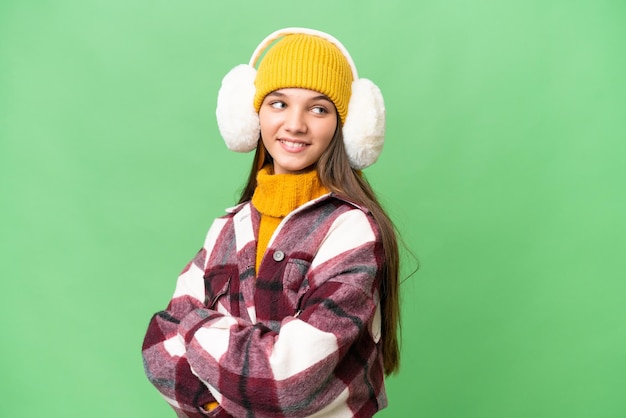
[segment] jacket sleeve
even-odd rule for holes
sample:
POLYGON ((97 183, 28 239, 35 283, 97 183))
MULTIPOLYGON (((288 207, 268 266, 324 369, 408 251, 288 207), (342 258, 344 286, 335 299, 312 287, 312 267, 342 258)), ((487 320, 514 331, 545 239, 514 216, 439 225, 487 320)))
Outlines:
POLYGON ((258 323, 254 324, 235 317, 225 316, 213 310, 199 308, 189 313, 180 324, 179 331, 185 342, 188 360, 193 372, 209 387, 223 409, 235 416, 244 416, 251 410, 257 417, 288 416, 307 416, 327 407, 336 400, 346 396, 350 383, 377 354, 376 337, 380 333, 375 320, 378 305, 376 289, 378 272, 383 259, 380 241, 367 216, 358 209, 343 215, 334 224, 312 263, 307 276, 310 287, 303 297, 298 314, 284 318, 276 331, 258 323))
MULTIPOLYGON (((208 415, 202 410, 202 406, 215 400, 204 384, 192 373, 187 359, 185 345, 178 333, 178 328, 182 319, 195 310, 204 306, 204 267, 207 250, 205 245, 188 265, 184 268, 177 281, 175 292, 166 309, 155 314, 150 321, 143 343, 142 350, 145 372, 148 378, 175 411, 179 417, 204 417, 208 415)), ((212 234, 210 230, 207 236, 207 242, 212 234)), ((208 416, 221 416, 213 414, 208 416)))

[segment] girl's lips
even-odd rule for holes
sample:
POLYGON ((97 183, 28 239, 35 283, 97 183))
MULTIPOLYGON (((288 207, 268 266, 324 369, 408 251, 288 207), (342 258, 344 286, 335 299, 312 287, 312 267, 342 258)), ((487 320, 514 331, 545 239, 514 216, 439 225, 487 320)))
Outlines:
POLYGON ((277 141, 281 144, 282 148, 290 152, 299 152, 305 149, 309 144, 302 142, 298 141, 294 141, 287 139, 280 139, 277 141))

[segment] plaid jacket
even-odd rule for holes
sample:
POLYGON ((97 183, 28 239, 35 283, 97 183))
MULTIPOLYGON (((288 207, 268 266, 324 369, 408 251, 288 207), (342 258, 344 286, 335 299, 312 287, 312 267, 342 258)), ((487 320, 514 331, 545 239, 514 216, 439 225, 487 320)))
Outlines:
POLYGON ((369 417, 387 405, 380 339, 380 314, 378 289, 384 254, 378 228, 368 211, 330 194, 305 204, 288 215, 279 225, 255 275, 256 238, 261 214, 248 202, 230 210, 226 216, 216 219, 207 234, 204 246, 179 276, 174 294, 166 310, 154 315, 149 325, 142 349, 146 374, 180 417, 322 417, 369 417), (216 399, 220 407, 210 412, 205 411, 201 406, 216 399))

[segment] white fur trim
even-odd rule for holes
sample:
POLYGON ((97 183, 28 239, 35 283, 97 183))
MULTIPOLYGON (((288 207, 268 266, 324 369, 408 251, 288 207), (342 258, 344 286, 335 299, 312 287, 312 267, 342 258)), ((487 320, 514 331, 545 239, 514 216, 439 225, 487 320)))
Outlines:
POLYGON ((351 98, 348 107, 348 112, 343 129, 344 142, 351 166, 356 169, 362 169, 371 165, 375 162, 382 151, 385 133, 385 109, 382 95, 378 87, 368 79, 361 78, 353 82, 351 98))
POLYGON ((256 89, 254 83, 256 76, 256 70, 248 65, 242 64, 233 68, 223 79, 218 95, 216 114, 219 130, 228 148, 233 151, 240 152, 249 152, 256 148, 260 135, 259 117, 254 108, 253 101, 256 89))

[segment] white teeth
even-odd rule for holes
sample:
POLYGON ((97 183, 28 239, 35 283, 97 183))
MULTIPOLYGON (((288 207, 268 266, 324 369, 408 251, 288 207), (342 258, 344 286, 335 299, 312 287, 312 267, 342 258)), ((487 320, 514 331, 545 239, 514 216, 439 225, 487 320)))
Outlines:
POLYGON ((282 139, 281 142, 289 147, 304 147, 307 145, 303 143, 294 142, 282 139))

